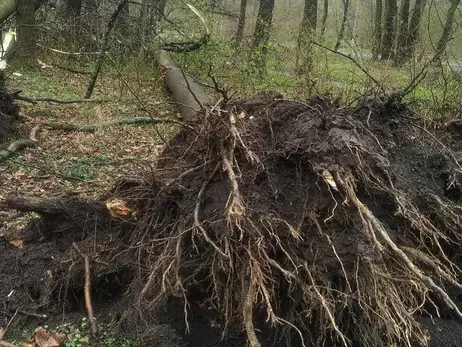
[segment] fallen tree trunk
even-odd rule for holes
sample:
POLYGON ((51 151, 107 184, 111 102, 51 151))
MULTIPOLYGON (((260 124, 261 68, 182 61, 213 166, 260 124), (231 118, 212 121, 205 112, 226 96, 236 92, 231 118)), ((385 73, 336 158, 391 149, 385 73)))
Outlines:
POLYGON ((87 132, 91 133, 108 127, 120 125, 134 125, 155 124, 164 123, 183 124, 180 122, 175 120, 159 118, 147 117, 136 117, 132 118, 126 118, 103 123, 95 125, 80 125, 68 123, 52 122, 46 122, 41 125, 56 130, 60 130, 70 132, 87 132))
POLYGON ((164 51, 160 51, 158 58, 158 62, 163 71, 166 87, 171 93, 175 101, 179 108, 181 117, 185 121, 190 120, 195 114, 208 105, 212 104, 212 99, 192 77, 188 75, 181 69, 175 66, 168 52, 164 51))

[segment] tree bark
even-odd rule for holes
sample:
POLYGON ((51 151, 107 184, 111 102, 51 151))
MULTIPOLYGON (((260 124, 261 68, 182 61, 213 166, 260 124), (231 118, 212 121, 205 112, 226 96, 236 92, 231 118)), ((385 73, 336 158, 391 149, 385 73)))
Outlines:
MULTIPOLYGON (((0 24, 4 24, 2 23, 7 20, 12 14, 14 14, 17 9, 17 5, 16 0, 7 0, 0 3, 0 24)), ((36 10, 42 6, 46 1, 47 0, 35 0, 33 1, 35 10, 36 10)))
POLYGON ((409 60, 414 54, 416 45, 419 39, 419 35, 421 22, 423 11, 426 5, 426 0, 416 0, 413 10, 409 26, 408 42, 408 46, 406 48, 406 60, 409 60))
POLYGON ((263 71, 266 64, 266 58, 268 50, 268 44, 269 40, 272 21, 275 0, 260 0, 260 2, 255 29, 254 31, 251 55, 255 63, 256 67, 263 71))
POLYGON ((302 22, 300 26, 298 41, 297 69, 298 75, 306 74, 306 72, 310 71, 312 67, 312 62, 311 41, 316 31, 317 23, 317 0, 305 0, 304 12, 302 22))
POLYGON ((198 112, 204 107, 211 104, 212 100, 198 83, 179 68, 174 65, 168 53, 164 51, 160 51, 158 58, 158 62, 164 71, 164 78, 167 89, 172 93, 174 100, 178 103, 181 117, 184 121, 190 120, 198 112))
POLYGON ((406 54, 409 43, 409 27, 410 5, 410 0, 404 0, 402 6, 399 27, 399 31, 397 41, 397 45, 396 54, 394 57, 394 61, 395 65, 402 65, 405 61, 406 54))
POLYGON ((348 17, 349 6, 350 0, 343 0, 343 16, 341 26, 334 49, 336 52, 340 47, 341 41, 343 40, 345 29, 348 17))
POLYGON ((164 16, 166 4, 166 0, 156 0, 156 6, 155 4, 154 9, 151 13, 150 21, 150 25, 154 34, 157 34, 157 28, 158 24, 164 16))
POLYGON ((70 26, 67 37, 66 38, 69 45, 73 44, 80 39, 80 23, 82 4, 82 0, 67 0, 66 3, 65 11, 64 15, 66 19, 70 26))
POLYGON ((328 16, 329 8, 329 0, 324 0, 323 3, 323 16, 321 22, 321 36, 324 36, 326 28, 326 24, 328 16))
POLYGON ((241 44, 243 37, 246 19, 247 0, 241 0, 240 5, 240 9, 238 23, 235 40, 235 48, 239 48, 241 44))
POLYGON ((140 43, 139 50, 140 48, 139 55, 141 56, 143 55, 145 44, 147 27, 148 19, 148 13, 147 9, 148 1, 150 0, 142 0, 140 7, 140 12, 139 23, 140 23, 138 35, 139 37, 140 43))
POLYGON ((376 0, 375 15, 374 31, 373 54, 373 58, 374 60, 378 59, 381 53, 382 45, 382 23, 383 9, 383 5, 382 0, 376 0))
POLYGON ((441 36, 437 44, 437 48, 436 59, 440 59, 445 52, 447 43, 451 38, 454 22, 454 16, 458 6, 461 0, 451 0, 451 4, 446 17, 446 22, 441 36))
POLYGON ((35 19, 35 5, 33 0, 17 0, 17 12, 16 16, 17 36, 18 37, 17 44, 17 57, 29 63, 34 64, 36 56, 36 49, 37 31, 35 19))
POLYGON ((393 50, 395 39, 397 19, 397 0, 385 0, 385 21, 383 37, 382 48, 382 52, 381 59, 386 60, 393 58, 393 50))

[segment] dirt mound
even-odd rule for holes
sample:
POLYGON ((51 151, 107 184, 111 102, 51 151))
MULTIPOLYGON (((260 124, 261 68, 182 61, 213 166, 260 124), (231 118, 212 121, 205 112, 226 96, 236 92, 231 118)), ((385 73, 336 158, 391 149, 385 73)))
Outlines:
POLYGON ((138 222, 131 244, 145 242, 146 255, 143 259, 152 269, 136 302, 141 312, 150 312, 164 298, 178 296, 191 305, 201 303, 214 312, 216 324, 228 334, 244 328, 251 345, 258 346, 258 340, 284 341, 285 345, 357 344, 366 346, 416 342, 426 344, 427 334, 415 317, 439 313, 447 317, 460 316, 460 312, 450 295, 461 285, 457 282, 461 210, 457 203, 461 197, 460 168, 451 151, 417 123, 404 105, 384 97, 364 100, 355 108, 334 108, 326 98, 318 96, 306 103, 283 100, 281 95, 271 93, 221 109, 216 107, 200 115, 191 126, 182 130, 165 151, 149 183, 125 191, 121 194, 137 211, 138 222), (255 332, 274 324, 268 336, 255 332))
POLYGON ((54 269, 62 275, 53 275, 52 298, 82 307, 84 268, 77 249, 91 257, 96 302, 105 302, 103 292, 123 299, 122 323, 170 325, 191 346, 243 346, 248 339, 251 346, 278 345, 282 346, 357 345, 361 346, 426 344, 435 333, 427 333, 429 317, 436 314, 447 320, 462 317, 458 307, 461 225, 462 169, 449 148, 419 124, 403 104, 387 97, 364 99, 355 107, 335 107, 324 97, 316 96, 307 102, 285 100, 278 93, 268 93, 228 105, 218 105, 203 112, 183 128, 164 151, 155 168, 143 177, 119 180, 110 194, 97 201, 55 200, 39 204, 7 198, 6 205, 23 210, 40 212, 43 218, 36 228, 53 251, 54 269), (105 200, 120 201, 116 213, 109 214, 105 200))

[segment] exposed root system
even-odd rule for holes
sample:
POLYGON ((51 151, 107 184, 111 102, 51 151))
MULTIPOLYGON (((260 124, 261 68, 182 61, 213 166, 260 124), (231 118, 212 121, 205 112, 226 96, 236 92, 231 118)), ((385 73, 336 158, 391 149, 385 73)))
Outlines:
MULTIPOLYGON (((406 107, 385 97, 365 99, 353 108, 336 108, 325 97, 315 96, 306 103, 287 100, 277 93, 267 93, 249 100, 211 107, 197 116, 170 142, 153 171, 141 178, 119 180, 109 197, 119 200, 118 213, 109 214, 102 202, 75 202, 49 205, 48 211, 41 202, 42 229, 79 230, 56 257, 68 273, 67 281, 56 281, 64 294, 69 283, 84 287, 84 262, 72 247, 73 241, 92 262, 93 281, 102 274, 127 272, 129 279, 124 282, 124 291, 130 282, 130 310, 126 310, 125 317, 137 316, 146 323, 153 315, 158 323, 167 323, 159 313, 167 306, 179 304, 186 334, 195 332, 194 309, 205 310, 225 338, 245 332, 246 340, 251 347, 274 345, 287 346, 356 346, 427 345, 430 336, 422 322, 437 314, 443 318, 462 318, 460 302, 457 295, 461 289, 461 180, 462 170, 452 151, 414 120, 406 107)), ((17 209, 19 200, 10 197, 6 202, 17 209)))

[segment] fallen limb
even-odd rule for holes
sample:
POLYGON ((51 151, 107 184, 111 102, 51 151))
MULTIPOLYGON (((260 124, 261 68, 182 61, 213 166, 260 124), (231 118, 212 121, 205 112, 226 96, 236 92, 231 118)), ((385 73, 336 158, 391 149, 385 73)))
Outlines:
POLYGON ((96 213, 105 211, 108 216, 109 212, 104 204, 93 199, 88 199, 73 197, 44 198, 31 196, 24 196, 8 195, 4 201, 5 207, 25 212, 34 212, 51 215, 75 216, 81 214, 86 214, 89 209, 93 209, 96 213))
POLYGON ((41 125, 55 130, 59 130, 71 132, 95 132, 101 129, 113 126, 120 125, 132 125, 168 123, 181 124, 181 122, 174 120, 170 119, 147 117, 136 117, 132 118, 125 118, 100 124, 94 125, 80 125, 67 123, 51 122, 46 122, 41 125))
POLYGON ((94 314, 92 303, 91 294, 91 273, 90 262, 89 257, 82 252, 78 247, 75 241, 72 245, 79 255, 84 259, 85 269, 85 282, 84 289, 85 305, 87 312, 90 326, 93 336, 96 336, 98 330, 97 329, 96 320, 94 314))
POLYGON ((0 162, 10 158, 16 153, 25 148, 34 146, 35 142, 29 139, 20 139, 11 143, 7 148, 7 149, 0 150, 0 162))
POLYGON ((60 104, 68 104, 81 103, 96 102, 100 102, 100 100, 92 99, 57 99, 45 97, 29 97, 21 95, 20 96, 18 92, 13 94, 14 99, 27 102, 34 104, 36 104, 39 102, 46 102, 60 104))

